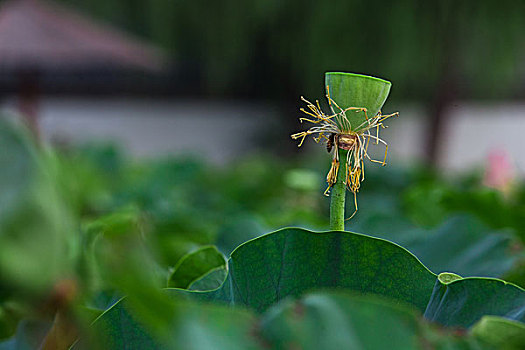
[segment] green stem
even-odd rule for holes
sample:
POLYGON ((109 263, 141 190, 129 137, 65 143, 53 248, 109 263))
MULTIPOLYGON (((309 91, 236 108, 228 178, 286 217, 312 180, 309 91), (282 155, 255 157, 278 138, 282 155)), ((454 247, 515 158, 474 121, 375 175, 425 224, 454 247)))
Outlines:
POLYGON ((345 185, 347 167, 346 163, 347 151, 348 150, 338 149, 339 154, 339 168, 336 182, 333 186, 331 190, 330 217, 330 229, 333 231, 344 231, 345 215, 345 206, 346 184, 345 185))

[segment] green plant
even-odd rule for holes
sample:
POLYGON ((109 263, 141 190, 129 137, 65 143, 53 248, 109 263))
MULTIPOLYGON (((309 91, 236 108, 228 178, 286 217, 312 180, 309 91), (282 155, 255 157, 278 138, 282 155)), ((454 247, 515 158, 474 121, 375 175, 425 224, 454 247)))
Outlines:
MULTIPOLYGON (((203 309, 203 319, 188 315, 194 327, 206 329, 207 341, 217 346, 216 326, 209 323, 209 318, 224 323, 222 346, 245 348, 280 347, 300 344, 304 348, 354 346, 359 342, 365 348, 383 345, 374 338, 357 339, 343 336, 346 330, 337 328, 345 322, 329 321, 334 318, 355 315, 362 322, 371 322, 375 330, 385 327, 407 309, 408 313, 403 315, 415 326, 395 329, 393 348, 419 348, 427 344, 438 347, 446 343, 453 347, 482 348, 504 343, 512 347, 522 325, 496 318, 504 330, 500 333, 503 339, 490 337, 480 320, 485 314, 523 321, 525 293, 521 288, 497 279, 479 278, 464 278, 452 273, 433 274, 401 247, 365 236, 339 232, 316 233, 298 229, 286 229, 249 241, 236 249, 229 260, 227 277, 216 289, 205 292, 193 292, 174 290, 165 291, 176 301, 174 307, 186 315, 189 311, 179 300, 184 295, 192 299, 225 303, 250 309, 257 314, 219 309, 203 309), (289 298, 299 298, 309 291, 317 288, 334 288, 388 298, 386 302, 350 301, 346 296, 320 293, 308 296, 296 304, 289 298), (428 320, 444 326, 476 330, 455 338, 453 331, 437 336, 429 324, 418 322, 417 310, 428 320), (327 323, 327 332, 309 341, 308 330, 320 319, 327 323), (226 321, 230 316, 243 318, 255 328, 248 338, 245 326, 226 321), (378 317, 365 321, 372 310, 380 310, 393 315, 382 319, 378 317), (338 316, 335 312, 335 305, 349 313, 338 316), (360 303, 361 307, 351 306, 352 302, 360 303)), ((389 91, 378 96, 378 85, 384 90, 385 82, 353 95, 348 93, 349 87, 337 88, 334 99, 328 96, 329 104, 338 107, 340 111, 328 116, 323 113, 318 103, 312 104, 307 101, 310 112, 305 112, 316 119, 304 119, 317 125, 309 130, 291 136, 303 140, 308 134, 318 133, 317 142, 324 139, 335 148, 332 167, 327 178, 328 186, 339 196, 332 196, 331 213, 331 229, 342 231, 344 226, 344 192, 348 186, 355 197, 361 180, 362 162, 367 152, 358 132, 361 125, 380 128, 382 119, 380 113, 373 122, 366 114, 369 110, 377 114, 389 91), (364 96, 365 100, 378 101, 378 105, 358 104, 351 99, 343 100, 348 96, 364 96), (343 176, 338 176, 338 156, 349 161, 344 162, 343 176), (345 113, 363 113, 362 119, 347 118, 345 113), (353 136, 349 141, 343 138, 348 135, 353 136), (356 151, 352 158, 346 153, 356 151)), ((156 337, 148 330, 140 327, 123 300, 96 320, 94 326, 105 343, 117 348, 123 345, 146 346, 153 348, 184 346, 191 348, 197 344, 191 341, 184 342, 186 325, 174 320, 168 336, 156 337), (130 338, 116 329, 108 332, 114 324, 124 324, 141 331, 130 338)), ((354 81, 371 81, 363 76, 338 74, 335 86, 350 84, 354 81)), ((328 89, 334 78, 328 75, 328 89)), ((351 87, 358 89, 361 85, 357 83, 351 87)), ((205 348, 206 341, 198 346, 205 348)))
MULTIPOLYGON (((327 226, 318 213, 326 212, 319 203, 321 183, 312 179, 313 169, 295 166, 285 169, 269 161, 247 161, 222 172, 191 159, 126 166, 111 152, 87 152, 85 156, 61 154, 34 144, 22 129, 3 121, 0 125, 0 167, 7 169, 0 181, 0 288, 0 311, 1 349, 64 348, 195 349, 328 348, 384 349, 386 342, 391 349, 460 348, 464 349, 521 348, 525 306, 525 291, 518 286, 496 278, 459 276, 476 275, 497 277, 508 272, 522 256, 523 251, 509 252, 514 238, 511 232, 494 232, 471 216, 457 216, 440 225, 439 218, 432 219, 437 228, 423 229, 410 223, 415 211, 403 216, 403 194, 415 201, 406 186, 416 180, 393 170, 389 173, 368 171, 360 197, 361 213, 346 224, 356 230, 381 236, 411 248, 423 262, 398 244, 372 236, 344 231, 340 226, 328 232, 289 227, 256 238, 269 226, 295 222, 327 226), (224 253, 231 253, 228 261, 212 244, 217 242, 224 253), (115 167, 120 171, 111 174, 107 169, 115 167), (76 160, 83 166, 72 167, 76 160)), ((364 112, 359 101, 340 102, 346 87, 330 89, 334 101, 353 116, 364 112)), ((331 185, 333 191, 348 186, 348 175, 331 185)), ((336 75, 351 84, 357 75, 336 75)), ((367 112, 376 113, 374 105, 365 105, 367 112)))
MULTIPOLYGON (((478 323, 486 314, 524 321, 525 292, 520 288, 496 279, 466 278, 449 274, 434 275, 405 249, 387 241, 357 234, 336 232, 313 232, 300 229, 283 229, 248 242, 237 248, 229 258, 229 273, 226 280, 215 290, 197 293, 174 289, 165 290, 173 299, 174 306, 190 318, 188 308, 199 316, 191 321, 197 323, 192 327, 204 327, 208 341, 215 341, 213 318, 220 322, 224 339, 241 348, 247 344, 255 348, 275 347, 298 342, 309 348, 317 348, 310 342, 307 329, 322 321, 327 327, 317 327, 315 342, 348 346, 360 341, 363 349, 384 345, 370 334, 382 334, 384 328, 389 329, 383 336, 398 339, 394 348, 415 349, 425 343, 436 345, 445 342, 459 343, 463 342, 484 343, 480 340, 491 336, 478 323), (475 328, 476 332, 465 332, 463 336, 454 335, 453 330, 439 332, 420 317, 423 313, 426 319, 448 327, 475 328), (230 305, 236 309, 211 307, 207 304, 187 306, 181 300, 184 295, 192 299, 230 305), (370 336, 357 333, 353 336, 344 336, 353 327, 357 331, 368 328, 362 322, 373 328, 366 331, 370 336), (318 289, 325 290, 312 294, 307 293, 318 289), (242 317, 244 324, 239 324, 237 317, 242 317), (406 326, 395 327, 397 321, 406 326), (327 287, 338 292, 327 292, 327 287), (394 315, 385 318, 385 313, 394 315)), ((186 346, 193 349, 192 344, 199 344, 197 340, 184 342, 185 321, 175 318, 171 326, 170 337, 160 340, 142 327, 124 299, 103 314, 93 325, 107 344, 115 348, 125 345, 135 349, 148 343, 153 348, 186 346), (132 335, 125 329, 129 328, 141 330, 132 335)), ((509 322, 502 326, 508 333, 523 326, 509 322)), ((210 349, 217 344, 211 342, 210 349)))
POLYGON ((326 73, 326 80, 327 98, 332 114, 325 116, 317 100, 315 105, 303 98, 307 104, 309 112, 302 107, 301 111, 310 117, 300 118, 301 122, 305 121, 315 124, 309 130, 291 135, 293 139, 301 138, 300 147, 308 135, 317 134, 316 142, 326 140, 328 152, 333 152, 332 166, 327 176, 328 187, 325 192, 325 196, 333 186, 333 192, 330 210, 330 229, 344 231, 345 201, 346 187, 354 194, 355 211, 350 218, 354 216, 357 211, 357 193, 364 178, 364 161, 367 157, 371 161, 385 165, 388 146, 386 142, 379 138, 379 129, 385 126, 381 123, 388 118, 399 114, 382 115, 380 111, 388 96, 391 86, 390 82, 373 77, 349 73, 326 73), (381 143, 385 145, 385 157, 382 162, 371 159, 367 152, 370 141, 377 144, 381 143), (376 135, 369 133, 373 128, 377 130, 376 135))

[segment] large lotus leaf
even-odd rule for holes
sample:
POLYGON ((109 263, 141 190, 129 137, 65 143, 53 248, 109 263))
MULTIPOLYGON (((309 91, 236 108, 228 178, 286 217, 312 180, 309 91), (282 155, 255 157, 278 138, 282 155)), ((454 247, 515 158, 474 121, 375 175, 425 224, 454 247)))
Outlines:
POLYGON ((277 301, 287 296, 297 296, 312 288, 342 288, 365 294, 376 294, 413 305, 422 312, 426 310, 429 318, 444 324, 467 327, 486 314, 498 315, 520 320, 523 316, 516 307, 525 305, 525 293, 521 288, 497 280, 484 278, 466 279, 452 283, 438 279, 404 248, 385 240, 348 232, 333 232, 315 233, 307 230, 290 228, 281 230, 250 241, 240 246, 233 252, 229 261, 229 275, 221 287, 208 293, 195 294, 201 298, 248 306, 260 312, 277 301), (455 315, 453 324, 446 320, 448 314, 437 316, 430 312, 439 298, 435 289, 446 288, 454 290, 446 293, 440 305, 440 310, 447 308, 455 315), (499 298, 506 300, 498 303, 499 298))
MULTIPOLYGON (((207 292, 182 292, 176 289, 166 290, 172 297, 179 301, 183 295, 190 295, 192 299, 216 300, 240 307, 247 307, 261 314, 284 298, 299 296, 312 289, 329 288, 352 291, 370 296, 375 294, 389 299, 394 308, 408 305, 418 312, 426 311, 427 318, 446 325, 468 327, 485 315, 498 315, 522 321, 525 292, 518 287, 498 280, 482 278, 463 278, 453 274, 443 274, 438 277, 427 269, 409 252, 400 246, 384 240, 350 232, 331 232, 317 233, 301 229, 290 228, 277 231, 247 242, 236 249, 229 259, 229 275, 219 289, 207 292)), ((120 303, 114 307, 121 313, 124 306, 120 303)), ((112 330, 119 338, 122 330, 112 330)))
POLYGON ((195 295, 206 300, 214 300, 246 306, 261 312, 271 305, 287 296, 297 296, 313 288, 342 288, 362 293, 377 294, 414 305, 417 309, 424 311, 431 294, 436 276, 422 265, 412 254, 400 246, 384 240, 363 235, 346 232, 325 232, 317 233, 297 228, 287 228, 265 235, 242 244, 231 255, 229 262, 229 276, 219 289, 206 293, 199 293, 195 295))
MULTIPOLYGON (((328 86, 330 96, 337 104, 340 108, 345 109, 350 107, 367 108, 366 116, 365 112, 351 110, 346 112, 346 118, 350 121, 353 131, 359 130, 359 126, 365 126, 362 124, 366 121, 366 117, 374 117, 379 112, 386 100, 389 94, 391 86, 390 82, 385 80, 369 76, 350 73, 330 72, 325 73, 325 86, 328 86)), ((336 107, 333 108, 336 113, 342 111, 336 107)))
MULTIPOLYGON (((287 299, 275 305, 258 317, 253 313, 242 308, 231 308, 217 305, 174 302, 176 313, 170 325, 169 335, 164 338, 154 337, 130 312, 130 307, 123 301, 105 312, 93 325, 93 334, 99 336, 98 341, 89 345, 94 346, 103 344, 103 349, 220 349, 335 349, 426 349, 430 348, 449 349, 486 349, 486 343, 478 340, 478 335, 465 333, 457 334, 452 330, 440 329, 426 322, 414 308, 388 299, 337 292, 323 291, 305 295, 299 300, 287 299)), ((83 338, 74 348, 86 348, 86 342, 83 338)))
POLYGON ((426 310, 425 316, 445 325, 469 327, 484 315, 492 314, 522 321, 525 316, 525 292, 517 286, 489 278, 459 278, 455 281, 439 279, 404 248, 385 240, 348 232, 330 232, 318 233, 289 227, 247 242, 236 249, 231 255, 229 262, 229 275, 221 287, 208 293, 192 294, 206 300, 216 300, 250 307, 260 312, 286 296, 297 296, 313 288, 341 288, 365 294, 375 294, 413 305, 422 312, 426 310))
POLYGON ((442 278, 438 278, 424 315, 428 319, 446 326, 459 327, 470 327, 484 315, 492 315, 503 316, 509 319, 525 322, 525 291, 514 285, 498 279, 476 278, 456 278, 448 282, 442 278))
POLYGON ((261 312, 285 297, 298 296, 312 289, 323 288, 333 288, 349 290, 363 294, 374 294, 412 305, 430 319, 446 325, 468 327, 485 315, 498 315, 517 320, 524 319, 525 292, 517 286, 489 278, 463 278, 450 274, 441 274, 439 279, 405 249, 388 241, 350 232, 326 232, 318 233, 296 228, 287 228, 252 240, 238 247, 232 254, 228 262, 229 273, 225 281, 218 289, 206 292, 182 292, 176 288, 170 291, 177 296, 183 293, 197 299, 212 300, 233 305, 245 306, 261 312))

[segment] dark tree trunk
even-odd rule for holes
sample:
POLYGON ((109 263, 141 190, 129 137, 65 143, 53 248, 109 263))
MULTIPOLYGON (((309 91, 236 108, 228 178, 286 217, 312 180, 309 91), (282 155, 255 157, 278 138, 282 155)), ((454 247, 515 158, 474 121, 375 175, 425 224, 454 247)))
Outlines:
POLYGON ((33 70, 23 70, 18 72, 19 87, 18 88, 18 107, 21 115, 27 125, 37 140, 40 138, 39 122, 38 118, 39 96, 39 75, 37 71, 33 70))
POLYGON ((437 166, 439 161, 440 153, 440 149, 448 121, 448 113, 447 109, 457 97, 457 58, 458 49, 457 30, 458 26, 454 17, 450 15, 457 5, 452 6, 448 3, 437 2, 437 11, 439 19, 438 34, 444 36, 438 41, 442 43, 441 51, 440 70, 440 78, 437 84, 435 91, 428 104, 428 114, 430 118, 426 132, 425 159, 428 165, 433 166, 437 166))

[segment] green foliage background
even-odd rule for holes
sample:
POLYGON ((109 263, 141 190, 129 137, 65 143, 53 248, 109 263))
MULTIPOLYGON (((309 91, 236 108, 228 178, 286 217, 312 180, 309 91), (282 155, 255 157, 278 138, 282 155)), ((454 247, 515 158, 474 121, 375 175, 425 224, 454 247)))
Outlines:
POLYGON ((478 348, 502 343, 518 350, 522 343, 524 289, 493 278, 502 277, 523 287, 524 229, 518 224, 523 213, 523 183, 517 183, 510 196, 485 188, 477 174, 453 181, 440 179, 438 175, 414 169, 394 169, 376 172, 369 166, 360 198, 360 211, 346 229, 384 238, 389 241, 355 233, 317 233, 302 229, 285 229, 262 236, 277 227, 300 226, 323 232, 328 225, 328 199, 322 196, 325 158, 289 161, 256 156, 223 168, 212 166, 193 157, 142 162, 129 161, 114 148, 101 146, 59 150, 36 145, 21 127, 1 119, 0 127, 2 178, 0 182, 0 263, 2 273, 0 277, 0 349, 31 349, 55 341, 55 348, 68 348, 81 335, 76 348, 94 348, 99 344, 137 348, 178 348, 182 343, 184 348, 259 348, 265 344, 309 344, 308 335, 313 323, 325 319, 327 329, 318 340, 330 347, 359 343, 374 345, 375 337, 335 337, 330 332, 343 334, 350 328, 361 334, 359 323, 380 329, 400 322, 406 326, 393 328, 401 348, 406 348, 405 339, 417 350, 422 342, 478 348), (496 220, 487 214, 486 208, 507 213, 509 220, 496 220), (332 328, 331 318, 340 319, 342 328, 332 328), (418 257, 394 243, 402 244, 418 257))
POLYGON ((400 0, 388 2, 377 0, 354 0, 312 1, 286 0, 249 1, 227 0, 216 2, 197 0, 61 0, 99 18, 154 42, 171 55, 176 64, 197 66, 206 91, 216 94, 252 95, 277 97, 304 94, 311 96, 322 96, 321 76, 326 71, 366 72, 374 76, 384 77, 397 83, 392 95, 393 99, 426 100, 433 97, 442 84, 448 84, 464 96, 481 98, 514 97, 523 93, 520 84, 523 78, 523 55, 521 35, 525 29, 522 13, 525 9, 523 2, 510 0, 492 1, 434 1, 400 0))

